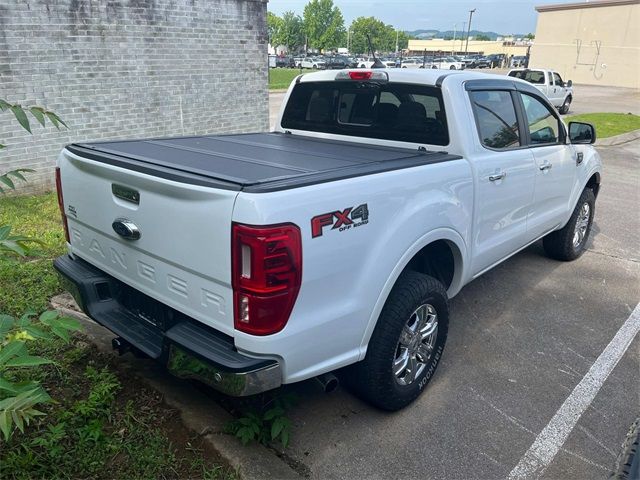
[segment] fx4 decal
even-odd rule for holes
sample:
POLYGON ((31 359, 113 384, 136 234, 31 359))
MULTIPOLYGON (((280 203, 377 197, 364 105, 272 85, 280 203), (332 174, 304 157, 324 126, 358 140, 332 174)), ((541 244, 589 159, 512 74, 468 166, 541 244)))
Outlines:
POLYGON ((332 230, 337 229, 343 231, 361 226, 368 223, 369 213, 368 206, 366 203, 355 207, 351 207, 347 208, 342 211, 338 210, 331 212, 315 216, 311 220, 312 238, 322 236, 324 228, 330 226, 332 230))

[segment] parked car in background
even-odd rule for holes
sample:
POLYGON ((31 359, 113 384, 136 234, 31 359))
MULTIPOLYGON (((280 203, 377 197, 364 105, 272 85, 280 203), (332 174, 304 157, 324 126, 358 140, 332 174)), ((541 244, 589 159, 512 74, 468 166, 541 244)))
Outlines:
POLYGON ((302 68, 317 69, 321 70, 326 69, 326 61, 318 57, 307 57, 302 60, 301 64, 302 68))
POLYGON ((486 68, 490 68, 491 64, 491 63, 490 59, 484 56, 480 56, 473 58, 471 62, 467 64, 467 68, 481 69, 486 68))
POLYGON ((506 60, 506 55, 504 54, 492 54, 487 56, 487 60, 488 59, 490 63, 489 68, 499 68, 503 67, 506 60))
POLYGON ((532 84, 545 95, 554 106, 559 109, 560 113, 564 114, 568 113, 573 97, 572 80, 564 82, 558 72, 552 70, 538 69, 513 69, 508 72, 508 76, 524 80, 532 84))
POLYGON ((306 57, 302 57, 298 56, 300 57, 294 57, 294 63, 296 68, 301 68, 302 66, 302 62, 305 58, 306 57))
POLYGON ((456 60, 455 58, 448 56, 450 57, 442 57, 434 59, 433 63, 436 67, 434 68, 457 70, 463 70, 466 66, 464 62, 456 60))
POLYGON ((412 69, 423 68, 424 61, 422 59, 410 58, 408 59, 403 59, 401 63, 401 68, 407 68, 412 69))
POLYGON ((295 62, 293 58, 292 57, 284 56, 277 56, 276 59, 276 67, 279 68, 295 68, 295 62))
POLYGON ((336 55, 337 56, 325 57, 326 69, 339 69, 352 68, 356 67, 356 63, 354 60, 344 56, 336 55))
POLYGON ((510 68, 514 68, 527 67, 527 56, 513 56, 511 59, 510 64, 510 68))
POLYGON ((388 58, 383 57, 378 59, 384 64, 385 68, 396 68, 398 64, 397 63, 395 58, 388 58))
POLYGON ((370 68, 373 66, 374 62, 375 61, 373 57, 359 57, 355 59, 358 68, 370 68))

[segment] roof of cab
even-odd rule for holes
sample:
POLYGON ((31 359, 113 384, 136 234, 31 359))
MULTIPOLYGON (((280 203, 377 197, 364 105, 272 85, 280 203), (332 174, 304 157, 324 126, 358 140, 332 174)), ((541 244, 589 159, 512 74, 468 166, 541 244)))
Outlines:
MULTIPOLYGON (((377 69, 374 71, 383 71, 387 73, 391 82, 413 83, 436 86, 441 84, 445 78, 455 76, 461 83, 468 80, 487 79, 504 79, 512 82, 513 78, 508 78, 504 75, 476 72, 461 70, 437 69, 405 69, 393 68, 391 69, 377 69)), ((297 81, 301 82, 333 81, 341 70, 325 70, 305 74, 297 81)), ((347 69, 350 70, 360 71, 363 69, 347 69)))

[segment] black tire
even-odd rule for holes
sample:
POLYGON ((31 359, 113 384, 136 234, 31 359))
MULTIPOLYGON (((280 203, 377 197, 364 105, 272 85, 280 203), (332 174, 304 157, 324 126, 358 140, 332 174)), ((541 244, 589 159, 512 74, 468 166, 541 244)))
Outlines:
POLYGON ((562 229, 552 232, 543 238, 543 242, 544 248, 547 254, 552 258, 563 261, 570 261, 576 259, 584 253, 589 237, 593 221, 595 210, 595 196, 593 192, 590 188, 586 188, 582 193, 568 222, 562 229), (586 229, 577 244, 574 242, 576 234, 576 225, 579 220, 584 204, 589 205, 588 218, 586 225, 586 229))
MULTIPOLYGON (((434 374, 442 356, 447 336, 449 315, 448 300, 445 287, 433 277, 409 271, 402 274, 393 288, 383 308, 369 343, 365 359, 352 367, 349 372, 348 379, 356 394, 376 407, 389 411, 399 410, 411 403, 419 396, 434 374), (419 353, 415 371, 419 372, 411 382, 406 384, 394 374, 393 365, 402 350, 409 350, 400 344, 401 335, 414 317, 416 328, 418 320, 414 315, 418 309, 427 305, 431 306, 436 315, 436 329, 430 338, 429 356, 422 363, 419 353)), ((411 375, 408 362, 405 372, 405 377, 411 375)), ((417 344, 426 341, 418 339, 417 344)))
POLYGON ((569 111, 572 99, 572 97, 570 96, 566 96, 568 97, 564 100, 563 104, 559 110, 560 114, 567 114, 569 111))
POLYGON ((628 433, 622 446, 622 450, 617 458, 615 467, 613 473, 608 478, 618 480, 635 480, 640 478, 640 417, 632 424, 628 433))
POLYGON ((455 65, 451 65, 450 68, 450 70, 456 70, 456 69, 455 65))

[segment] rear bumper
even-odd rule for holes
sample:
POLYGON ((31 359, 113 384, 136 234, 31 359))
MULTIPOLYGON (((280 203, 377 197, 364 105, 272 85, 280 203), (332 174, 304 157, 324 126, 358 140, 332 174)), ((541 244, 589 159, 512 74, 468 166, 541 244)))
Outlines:
POLYGON ((212 329, 133 289, 81 259, 65 255, 54 260, 54 266, 60 275, 65 286, 85 313, 94 320, 151 357, 165 364, 171 373, 179 377, 199 380, 228 395, 237 396, 249 396, 279 387, 282 382, 281 365, 275 359, 255 359, 239 353, 235 348, 232 338, 212 329))

